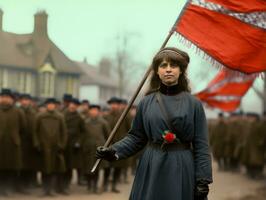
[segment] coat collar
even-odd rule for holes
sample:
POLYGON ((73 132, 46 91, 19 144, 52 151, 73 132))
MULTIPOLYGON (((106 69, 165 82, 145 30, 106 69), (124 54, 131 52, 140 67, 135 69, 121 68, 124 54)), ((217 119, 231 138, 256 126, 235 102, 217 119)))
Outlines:
POLYGON ((162 83, 161 82, 159 89, 160 92, 165 95, 170 96, 176 95, 180 93, 181 91, 181 90, 178 86, 178 84, 172 86, 168 86, 162 83))

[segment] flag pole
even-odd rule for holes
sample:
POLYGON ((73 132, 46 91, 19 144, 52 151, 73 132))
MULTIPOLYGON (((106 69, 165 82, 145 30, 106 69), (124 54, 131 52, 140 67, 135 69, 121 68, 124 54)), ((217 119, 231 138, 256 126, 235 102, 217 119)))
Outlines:
MULTIPOLYGON (((137 89, 132 97, 129 102, 129 103, 125 109, 117 122, 115 126, 111 132, 110 135, 104 145, 104 147, 108 147, 111 143, 117 131, 121 125, 121 124, 125 118, 133 104, 135 100, 143 86, 148 77, 152 70, 152 66, 150 66, 146 72, 143 78, 137 88, 137 89)), ((164 48, 175 31, 176 25, 178 20, 177 19, 174 25, 171 30, 167 36, 160 49, 160 50, 164 48)), ((97 159, 91 171, 91 173, 94 173, 101 161, 101 159, 97 159)))

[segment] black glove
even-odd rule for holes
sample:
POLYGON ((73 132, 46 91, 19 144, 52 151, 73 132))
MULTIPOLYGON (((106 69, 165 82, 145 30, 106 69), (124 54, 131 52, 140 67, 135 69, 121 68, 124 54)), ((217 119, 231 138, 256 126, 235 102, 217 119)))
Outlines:
POLYGON ((104 159, 109 161, 113 161, 117 160, 116 152, 112 147, 108 147, 100 146, 101 147, 97 147, 96 154, 96 158, 104 159))
POLYGON ((208 184, 209 182, 205 180, 200 180, 198 181, 197 181, 195 189, 195 191, 194 195, 195 195, 194 199, 197 200, 207 200, 207 197, 209 192, 209 188, 208 184))

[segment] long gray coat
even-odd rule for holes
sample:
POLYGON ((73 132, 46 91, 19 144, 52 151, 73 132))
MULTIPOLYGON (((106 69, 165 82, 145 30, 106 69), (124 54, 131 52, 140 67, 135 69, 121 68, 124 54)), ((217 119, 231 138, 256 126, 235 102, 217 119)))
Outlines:
MULTIPOLYGON (((174 96, 167 96, 162 94, 162 98, 165 103, 168 112, 173 125, 180 134, 181 139, 186 142, 192 142, 193 146, 193 150, 187 150, 165 151, 153 148, 148 145, 141 158, 136 173, 136 175, 130 197, 131 200, 193 200, 194 189, 196 180, 204 179, 211 183, 212 179, 211 158, 209 152, 207 124, 204 111, 200 102, 187 92, 182 92, 174 96)), ((122 140, 113 145, 120 159, 126 158, 134 154, 143 148, 149 142, 163 142, 162 132, 168 130, 166 121, 161 112, 154 92, 144 98, 140 103, 138 107, 136 116, 131 129, 126 137, 122 140)))

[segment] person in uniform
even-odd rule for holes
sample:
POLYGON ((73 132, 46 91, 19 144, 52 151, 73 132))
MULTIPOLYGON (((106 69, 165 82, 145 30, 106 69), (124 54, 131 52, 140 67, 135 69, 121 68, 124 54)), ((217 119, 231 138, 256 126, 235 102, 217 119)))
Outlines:
POLYGON ((230 171, 236 172, 240 170, 240 160, 239 149, 240 147, 239 138, 242 137, 242 133, 243 133, 241 121, 242 117, 242 113, 232 113, 230 117, 229 123, 227 125, 227 135, 226 133, 227 141, 227 147, 226 151, 228 166, 230 171))
POLYGON ((80 108, 80 113, 83 119, 85 119, 89 116, 88 115, 90 104, 91 103, 87 100, 82 100, 81 104, 79 110, 80 108))
MULTIPOLYGON (((85 122, 87 131, 84 138, 83 149, 85 161, 85 172, 87 176, 87 188, 89 192, 97 193, 99 192, 97 187, 98 183, 99 175, 99 168, 94 174, 90 173, 91 170, 96 160, 95 155, 95 153, 97 146, 103 145, 108 136, 109 132, 110 134, 110 129, 109 125, 106 120, 103 119, 100 115, 100 109, 101 109, 99 105, 91 105, 89 109, 89 118, 87 118, 85 122)), ((106 167, 109 165, 107 162, 103 162, 100 167, 106 167)))
MULTIPOLYGON (((62 107, 58 109, 61 111, 63 112, 66 110, 67 110, 69 104, 73 97, 71 94, 67 94, 67 93, 63 95, 63 100, 62 107)), ((57 106, 59 102, 59 106, 60 104, 60 102, 56 101, 57 106)))
POLYGON ((21 192, 20 184, 18 186, 19 181, 18 177, 19 173, 22 168, 22 158, 21 139, 25 132, 25 116, 23 112, 19 109, 15 107, 15 97, 10 89, 2 89, 0 96, 0 196, 8 196, 8 190, 12 189, 16 191, 21 192))
POLYGON ((39 168, 38 165, 38 156, 33 146, 33 134, 35 123, 36 116, 36 112, 32 107, 32 97, 28 94, 21 94, 19 99, 20 105, 21 110, 24 112, 25 116, 26 127, 25 128, 25 133, 21 138, 22 156, 23 162, 23 166, 20 174, 21 182, 22 187, 28 188, 31 186, 36 186, 37 184, 37 172, 39 168))
POLYGON ((222 113, 219 113, 218 120, 213 129, 212 138, 212 145, 213 155, 216 160, 217 160, 218 166, 218 170, 224 170, 224 160, 225 162, 224 153, 224 136, 226 135, 227 127, 224 116, 222 113))
POLYGON ((46 111, 37 115, 36 120, 36 124, 34 134, 34 146, 40 153, 42 160, 42 177, 44 193, 44 196, 53 196, 52 190, 55 189, 59 193, 63 194, 67 194, 64 189, 64 182, 63 175, 66 170, 64 156, 64 151, 67 144, 67 136, 65 120, 63 115, 56 110, 56 100, 53 98, 48 98, 45 103, 46 105, 46 111))
POLYGON ((264 165, 265 153, 266 140, 265 133, 265 122, 260 121, 259 116, 257 113, 248 113, 248 115, 251 125, 251 127, 246 139, 245 150, 245 164, 247 171, 248 176, 253 179, 259 179, 263 177, 262 174, 264 165))
POLYGON ((159 200, 163 199, 172 200, 197 200, 206 199, 208 194, 209 189, 208 185, 212 182, 212 171, 208 140, 208 130, 204 110, 200 101, 190 94, 186 72, 189 61, 190 60, 188 54, 176 48, 168 47, 159 51, 154 58, 152 64, 153 73, 150 84, 150 88, 146 95, 141 101, 138 106, 137 113, 132 125, 131 129, 125 138, 107 148, 102 146, 97 148, 96 157, 112 161, 124 159, 135 154, 147 145, 147 146, 140 160, 130 196, 129 200, 159 200))
MULTIPOLYGON (((121 192, 117 189, 117 185, 119 181, 123 167, 127 165, 127 161, 125 160, 119 160, 121 161, 113 162, 111 164, 111 168, 106 168, 105 170, 104 183, 104 190, 107 191, 108 187, 108 183, 110 171, 112 168, 113 170, 112 184, 111 191, 115 193, 121 192)), ((109 124, 112 130, 115 126, 117 122, 123 111, 122 109, 121 111, 121 105, 122 101, 120 98, 116 97, 111 97, 107 102, 110 107, 110 111, 108 115, 105 116, 105 118, 109 124)), ((130 128, 131 122, 131 121, 128 115, 120 126, 112 142, 116 142, 122 139, 126 134, 130 128)))
POLYGON ((76 169, 77 171, 81 171, 82 165, 82 150, 81 152, 82 142, 86 130, 85 127, 85 122, 84 120, 78 112, 77 110, 80 104, 79 100, 75 98, 72 98, 69 103, 67 110, 64 112, 65 122, 66 120, 67 132, 68 140, 65 153, 66 165, 67 170, 65 174, 65 180, 66 188, 69 188, 70 183, 72 179, 72 175, 73 169, 76 169))

